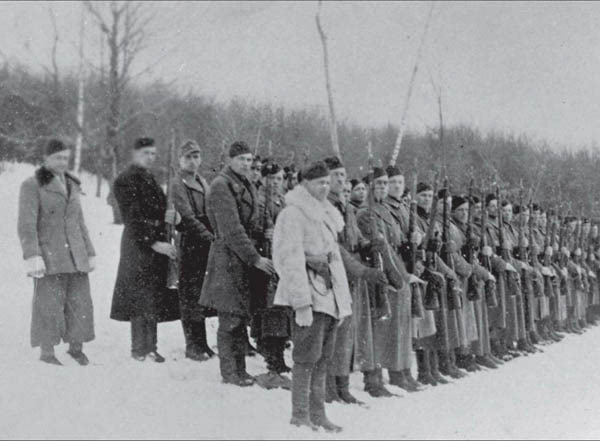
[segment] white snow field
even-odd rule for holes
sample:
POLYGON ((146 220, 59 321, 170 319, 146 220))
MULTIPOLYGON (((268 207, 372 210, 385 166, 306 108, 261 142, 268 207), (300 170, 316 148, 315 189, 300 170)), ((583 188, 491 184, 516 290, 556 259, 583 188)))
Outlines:
MULTIPOLYGON (((165 364, 133 361, 129 355, 129 325, 109 320, 109 309, 119 256, 120 226, 113 225, 110 209, 105 203, 106 187, 102 199, 94 198, 94 178, 84 175, 82 200, 86 220, 98 253, 97 270, 91 274, 92 292, 95 306, 96 340, 84 346, 93 365, 81 368, 65 354, 66 345, 57 347, 57 357, 66 365, 62 368, 43 364, 38 360, 39 352, 29 346, 30 309, 32 296, 32 281, 26 277, 16 230, 19 184, 34 172, 33 165, 8 164, 0 176, 0 204, 1 210, 0 253, 1 309, 0 330, 0 438, 31 439, 117 439, 283 438, 334 438, 329 434, 290 427, 290 393, 282 390, 266 391, 257 386, 243 389, 220 383, 217 359, 202 363, 187 361, 183 355, 183 337, 179 322, 159 325, 159 351, 168 358, 165 364)), ((352 374, 353 393, 370 405, 369 409, 339 404, 327 405, 331 420, 345 427, 340 438, 435 439, 600 438, 600 328, 593 328, 581 336, 567 336, 561 343, 543 348, 546 352, 517 359, 498 369, 478 373, 456 382, 409 395, 394 387, 389 388, 402 397, 372 400, 363 390, 361 374, 352 374)), ((250 374, 264 372, 264 361, 258 356, 248 361, 250 374)), ((209 343, 215 345, 216 319, 209 320, 209 343)))

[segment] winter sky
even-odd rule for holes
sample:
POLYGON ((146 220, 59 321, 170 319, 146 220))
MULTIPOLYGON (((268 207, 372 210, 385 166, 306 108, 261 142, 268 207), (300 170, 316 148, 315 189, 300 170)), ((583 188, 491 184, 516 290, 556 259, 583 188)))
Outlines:
MULTIPOLYGON (((600 4, 581 2, 484 2, 436 3, 409 111, 408 124, 411 129, 421 130, 437 125, 437 106, 431 78, 443 88, 444 116, 447 123, 471 123, 485 131, 492 129, 520 132, 564 146, 574 147, 600 141, 600 4)), ((146 6, 157 11, 157 19, 147 32, 153 33, 147 50, 140 55, 135 68, 139 70, 156 60, 161 60, 151 73, 142 77, 146 81, 159 78, 171 81, 182 91, 192 90, 225 99, 235 95, 294 106, 326 106, 321 47, 315 24, 316 2, 197 3, 193 2, 158 2, 146 6)), ((338 2, 323 4, 322 21, 329 38, 332 78, 337 109, 340 117, 372 124, 398 123, 418 45, 430 4, 426 2, 401 3, 385 2, 338 2)), ((18 60, 37 69, 42 65, 49 66, 53 32, 48 10, 50 3, 0 2, 1 55, 18 60)), ((77 62, 77 33, 81 10, 79 2, 56 2, 51 4, 59 27, 58 61, 62 70, 75 69, 77 62)), ((99 53, 99 31, 89 17, 86 24, 87 57, 96 61, 99 53)))

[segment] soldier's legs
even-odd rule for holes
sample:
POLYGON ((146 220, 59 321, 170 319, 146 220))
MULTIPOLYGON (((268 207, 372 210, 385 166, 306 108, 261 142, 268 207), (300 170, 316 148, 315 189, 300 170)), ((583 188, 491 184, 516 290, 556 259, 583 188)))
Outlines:
POLYGON ((219 325, 217 335, 217 342, 219 354, 220 370, 224 382, 236 384, 243 386, 252 384, 252 381, 240 377, 240 373, 245 371, 246 330, 246 323, 242 317, 233 314, 223 313, 218 313, 219 325))
POLYGON ((146 349, 146 322, 143 316, 138 316, 130 318, 131 330, 131 353, 133 357, 143 357, 147 354, 146 349))
POLYGON ((66 299, 67 283, 66 275, 62 274, 55 275, 47 275, 41 278, 34 279, 34 293, 32 305, 31 338, 31 346, 36 347, 40 346, 47 352, 61 341, 66 332, 66 322, 64 312, 64 307, 66 299))
POLYGON ((67 274, 67 285, 65 309, 66 332, 63 341, 78 345, 91 341, 95 338, 94 332, 93 305, 90 293, 90 287, 88 274, 84 273, 67 274))
POLYGON ((333 355, 329 361, 327 378, 326 383, 327 397, 326 395, 327 402, 337 401, 341 400, 337 387, 338 377, 349 377, 353 343, 353 329, 351 317, 346 317, 338 327, 334 346, 333 355))
POLYGON ((145 342, 146 353, 157 352, 157 321, 155 316, 151 315, 144 316, 145 324, 145 334, 146 344, 145 342))
POLYGON ((336 322, 334 318, 316 311, 313 315, 313 323, 307 327, 300 327, 293 320, 292 327, 293 350, 292 355, 294 363, 292 374, 292 424, 312 426, 311 418, 324 416, 325 382, 327 371, 327 364, 333 352, 335 342, 336 322))

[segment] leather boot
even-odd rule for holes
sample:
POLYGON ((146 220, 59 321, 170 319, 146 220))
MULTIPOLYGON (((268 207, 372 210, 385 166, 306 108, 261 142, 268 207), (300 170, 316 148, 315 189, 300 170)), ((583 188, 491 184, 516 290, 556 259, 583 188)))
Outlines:
POLYGON ((421 389, 418 382, 413 377, 410 369, 404 369, 403 372, 405 380, 410 384, 411 384, 414 389, 418 391, 421 390, 421 389))
POLYGON ((430 359, 431 373, 434 379, 440 384, 448 384, 448 380, 445 379, 440 373, 439 369, 439 365, 438 354, 436 350, 430 350, 430 359))
POLYGON ((486 367, 490 369, 497 369, 498 367, 496 363, 490 358, 485 356, 475 356, 475 361, 478 365, 486 367))
POLYGON ((327 417, 325 411, 326 380, 327 378, 327 362, 322 358, 315 366, 312 373, 309 400, 309 409, 310 421, 315 425, 323 428, 328 432, 338 433, 342 431, 342 427, 334 424, 327 417))
POLYGON ((205 320, 201 320, 193 322, 193 327, 194 339, 200 350, 204 352, 208 358, 213 358, 216 354, 210 347, 207 340, 206 325, 205 320))
POLYGON ((325 400, 327 403, 338 402, 342 401, 338 394, 336 381, 336 377, 332 375, 326 375, 326 389, 325 400))
POLYGON ((456 364, 456 353, 454 350, 450 350, 448 353, 449 371, 451 375, 451 377, 456 379, 463 378, 468 375, 467 373, 459 369, 456 364))
POLYGON ((417 381, 422 384, 428 385, 437 386, 437 382, 431 374, 430 363, 430 356, 428 350, 420 349, 416 351, 417 362, 418 368, 418 376, 417 381))
POLYGON ((292 371, 292 391, 291 395, 292 405, 292 416, 290 424, 300 427, 307 427, 315 431, 319 428, 311 422, 309 414, 309 400, 311 385, 312 372, 314 365, 310 363, 294 363, 292 371))
POLYGON ((379 377, 377 369, 372 371, 367 371, 363 372, 364 380, 364 390, 370 394, 371 396, 376 398, 393 396, 392 394, 379 383, 379 377))
POLYGON ((389 378, 389 384, 399 387, 409 392, 416 392, 418 389, 411 383, 406 379, 404 375, 404 371, 396 371, 388 370, 389 378))
POLYGON ((337 388, 338 395, 343 402, 349 404, 355 404, 362 405, 365 403, 355 398, 350 392, 349 389, 349 376, 335 376, 336 380, 337 388))

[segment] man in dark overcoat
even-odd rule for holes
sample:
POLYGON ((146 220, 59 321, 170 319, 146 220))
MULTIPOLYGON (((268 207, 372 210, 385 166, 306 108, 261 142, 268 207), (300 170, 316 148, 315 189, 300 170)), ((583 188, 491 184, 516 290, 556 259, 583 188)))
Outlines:
POLYGON ((181 223, 177 226, 181 234, 179 240, 179 282, 178 289, 180 305, 181 319, 186 345, 185 357, 198 361, 203 361, 215 355, 207 343, 205 318, 209 311, 201 307, 199 303, 211 243, 214 238, 206 212, 206 201, 209 189, 208 183, 199 173, 199 168, 202 161, 200 147, 196 141, 188 140, 179 147, 179 169, 173 184, 173 191, 175 208, 181 216, 181 223))
MULTIPOLYGON (((157 322, 179 319, 174 313, 167 313, 172 308, 164 308, 172 294, 166 287, 168 273, 169 259, 176 259, 176 247, 166 240, 166 223, 176 224, 176 211, 166 209, 166 195, 150 171, 150 167, 154 164, 156 155, 154 140, 150 138, 140 138, 135 141, 131 165, 115 179, 113 190, 123 216, 124 226, 121 242, 121 253, 116 282, 112 299, 111 318, 120 321, 131 321, 132 358, 143 362, 147 356, 157 362, 166 361, 157 351, 157 322)), ((173 300, 177 301, 176 293, 173 300)))
POLYGON ((215 237, 210 250, 206 274, 199 304, 217 310, 219 322, 217 338, 221 374, 224 382, 240 386, 251 386, 255 380, 246 371, 245 359, 246 349, 246 327, 249 323, 250 315, 250 270, 254 267, 268 273, 274 272, 271 260, 260 256, 252 239, 253 231, 257 226, 258 206, 255 188, 248 178, 252 161, 252 152, 245 142, 238 141, 231 145, 229 151, 229 163, 211 183, 207 205, 207 212, 215 237))
POLYGON ((80 365, 88 365, 88 360, 82 349, 84 343, 94 339, 93 309, 88 274, 95 268, 95 252, 84 221, 79 195, 81 191, 79 180, 67 172, 71 151, 60 140, 50 140, 46 146, 43 166, 36 171, 34 176, 23 182, 19 197, 18 233, 27 269, 27 275, 34 279, 34 292, 31 328, 31 347, 41 347, 41 361, 61 366, 60 361, 55 357, 54 348, 62 340, 70 345, 68 352, 80 365))

